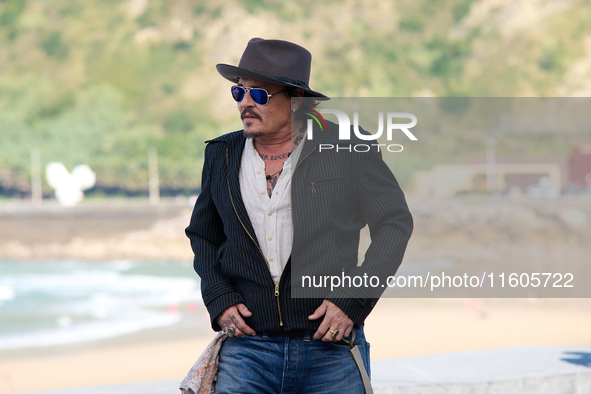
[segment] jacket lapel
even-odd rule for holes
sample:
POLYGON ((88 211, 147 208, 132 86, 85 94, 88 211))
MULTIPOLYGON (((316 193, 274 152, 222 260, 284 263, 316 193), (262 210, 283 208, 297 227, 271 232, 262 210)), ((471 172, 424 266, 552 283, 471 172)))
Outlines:
POLYGON ((227 162, 226 160, 230 196, 235 210, 245 229, 256 242, 256 235, 252 224, 249 217, 240 191, 239 174, 241 163, 242 154, 244 150, 245 142, 244 136, 241 133, 238 137, 228 142, 226 153, 227 162))

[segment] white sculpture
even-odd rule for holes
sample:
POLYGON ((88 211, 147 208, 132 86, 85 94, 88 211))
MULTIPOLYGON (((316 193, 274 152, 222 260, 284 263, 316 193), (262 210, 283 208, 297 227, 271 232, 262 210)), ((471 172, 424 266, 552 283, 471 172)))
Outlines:
POLYGON ((73 206, 80 202, 84 197, 83 191, 92 188, 96 182, 96 174, 86 165, 77 165, 70 174, 65 166, 59 162, 52 162, 47 164, 46 169, 46 179, 48 183, 55 191, 56 198, 63 206, 73 206))

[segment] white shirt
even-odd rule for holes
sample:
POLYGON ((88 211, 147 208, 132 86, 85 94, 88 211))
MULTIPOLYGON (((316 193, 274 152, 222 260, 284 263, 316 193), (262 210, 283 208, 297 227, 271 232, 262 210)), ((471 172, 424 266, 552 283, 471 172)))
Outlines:
POLYGON ((251 222, 254 228, 259 245, 268 265, 273 280, 278 284, 282 273, 290 256, 293 240, 293 229, 291 203, 291 193, 292 163, 296 162, 303 145, 303 140, 292 154, 283 164, 283 169, 274 188, 270 199, 267 190, 267 181, 265 171, 265 163, 254 147, 252 138, 247 138, 241 162, 241 167, 239 177, 241 194, 251 222))

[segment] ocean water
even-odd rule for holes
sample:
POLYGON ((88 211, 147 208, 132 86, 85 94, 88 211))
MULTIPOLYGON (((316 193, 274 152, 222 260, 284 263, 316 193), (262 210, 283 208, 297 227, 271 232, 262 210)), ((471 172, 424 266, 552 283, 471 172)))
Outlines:
POLYGON ((0 351, 13 349, 64 344, 108 338, 153 328, 172 326, 179 323, 182 318, 181 309, 194 311, 202 307, 199 279, 190 264, 117 261, 95 263, 71 261, 41 262, 17 262, 0 260, 0 351))

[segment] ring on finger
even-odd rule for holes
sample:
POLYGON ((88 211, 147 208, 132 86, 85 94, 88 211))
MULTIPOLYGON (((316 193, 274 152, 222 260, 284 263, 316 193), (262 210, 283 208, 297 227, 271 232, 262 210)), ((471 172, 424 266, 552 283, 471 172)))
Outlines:
POLYGON ((334 330, 328 329, 329 333, 330 331, 332 335, 332 339, 334 340, 338 334, 339 332, 339 330, 334 330))
POLYGON ((231 326, 233 327, 229 327, 227 330, 228 333, 234 335, 237 328, 236 326, 231 326))

